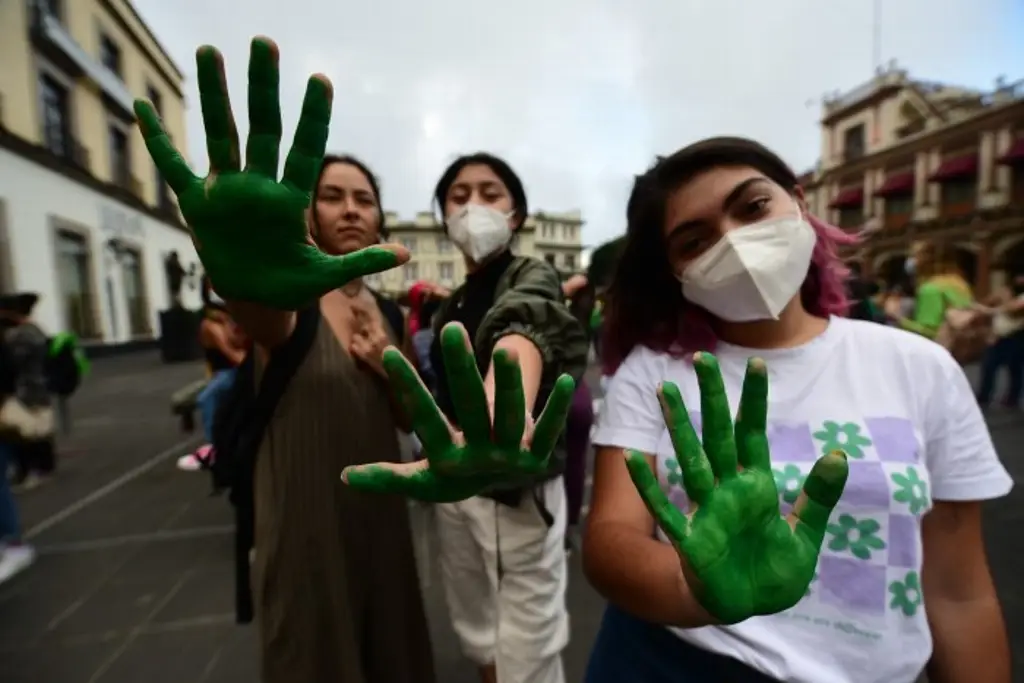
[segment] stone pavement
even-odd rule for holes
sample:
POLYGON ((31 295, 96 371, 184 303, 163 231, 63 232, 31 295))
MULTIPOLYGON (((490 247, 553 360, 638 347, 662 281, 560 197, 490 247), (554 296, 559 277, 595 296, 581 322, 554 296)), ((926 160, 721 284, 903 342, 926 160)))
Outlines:
MULTIPOLYGON (((97 361, 91 378, 73 402, 74 433, 61 442, 60 476, 51 484, 20 497, 27 533, 42 552, 34 568, 0 588, 0 683, 254 683, 258 680, 254 632, 233 624, 232 542, 227 502, 209 496, 209 480, 203 475, 178 472, 173 461, 198 441, 181 434, 166 405, 170 393, 199 375, 197 365, 163 366, 153 353, 97 361)), ((1024 490, 1018 489, 1007 499, 988 505, 986 537, 1016 656, 1024 655, 1024 598, 1018 573, 1024 539, 1015 525, 1024 522, 1024 490)), ((580 681, 603 605, 581 574, 578 559, 573 560, 569 599, 574 637, 566 653, 567 681, 580 681)), ((462 658, 447 620, 436 567, 427 566, 425 596, 433 630, 439 680, 445 683, 473 683, 477 678, 462 658)), ((1019 414, 995 414, 990 421, 999 450, 1015 478, 1024 477, 1024 459, 1016 457, 1024 440, 1024 422, 1019 414)), ((414 518, 420 528, 427 528, 427 519, 414 518)))

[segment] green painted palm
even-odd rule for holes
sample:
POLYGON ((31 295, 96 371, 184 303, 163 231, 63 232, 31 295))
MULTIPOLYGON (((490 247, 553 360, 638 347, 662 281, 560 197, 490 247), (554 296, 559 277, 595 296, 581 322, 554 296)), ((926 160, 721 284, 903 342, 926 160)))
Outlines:
POLYGON ((768 382, 764 361, 752 358, 744 380, 738 416, 734 427, 721 374, 715 357, 701 353, 694 362, 700 388, 703 429, 703 445, 691 423, 678 388, 672 383, 663 384, 658 394, 692 508, 686 515, 671 503, 652 472, 643 453, 629 452, 626 463, 635 486, 663 532, 670 538, 681 559, 688 585, 703 608, 723 623, 737 623, 752 616, 778 613, 792 607, 803 597, 814 575, 829 516, 844 491, 848 470, 845 454, 838 450, 817 460, 790 515, 783 519, 771 465, 766 431, 768 382))
POLYGON ((309 79, 292 148, 287 155, 281 180, 277 180, 282 129, 279 95, 278 49, 271 40, 260 38, 252 40, 248 78, 249 130, 244 169, 240 164, 239 139, 228 97, 222 57, 214 47, 204 46, 197 51, 198 80, 210 169, 205 179, 195 175, 170 140, 150 102, 136 100, 135 111, 145 143, 156 166, 178 198, 180 209, 192 232, 197 253, 218 294, 227 300, 246 301, 286 310, 296 310, 318 299, 325 293, 361 276, 389 269, 408 259, 408 253, 396 246, 371 247, 345 256, 327 256, 309 242, 305 214, 325 151, 332 105, 332 86, 324 76, 314 76, 309 79))
POLYGON ((559 377, 535 426, 527 413, 519 361, 502 349, 493 356, 495 394, 492 412, 465 328, 458 324, 449 324, 441 331, 441 344, 446 374, 461 431, 453 429, 409 362, 396 348, 385 351, 384 365, 393 392, 400 400, 423 447, 426 459, 413 463, 377 463, 346 468, 341 477, 352 488, 379 493, 395 493, 425 502, 455 502, 498 488, 517 486, 534 480, 548 471, 550 457, 565 424, 575 388, 574 380, 566 374, 559 377))

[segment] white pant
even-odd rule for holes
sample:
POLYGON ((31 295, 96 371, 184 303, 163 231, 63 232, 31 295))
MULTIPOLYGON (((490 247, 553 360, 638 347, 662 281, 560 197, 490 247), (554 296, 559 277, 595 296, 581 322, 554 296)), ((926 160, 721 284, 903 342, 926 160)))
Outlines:
POLYGON ((496 664, 498 683, 564 683, 561 652, 569 640, 569 620, 565 602, 567 571, 564 543, 567 515, 563 478, 559 477, 542 484, 544 506, 554 518, 554 524, 548 528, 528 490, 520 505, 514 509, 487 498, 475 497, 462 502, 437 506, 442 572, 450 617, 465 654, 480 666, 496 664))

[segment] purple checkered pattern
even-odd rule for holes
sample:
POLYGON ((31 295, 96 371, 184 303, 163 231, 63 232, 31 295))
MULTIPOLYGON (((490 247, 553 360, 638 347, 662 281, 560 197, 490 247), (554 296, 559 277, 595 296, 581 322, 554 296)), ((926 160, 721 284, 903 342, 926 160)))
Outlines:
MULTIPOLYGON (((893 494, 900 489, 892 476, 907 477, 911 467, 926 484, 927 472, 919 462, 919 449, 912 422, 903 418, 873 417, 848 422, 830 421, 856 435, 860 458, 849 457, 849 477, 844 494, 832 517, 819 562, 817 577, 805 602, 828 605, 865 618, 884 618, 891 598, 890 587, 894 581, 903 581, 909 571, 916 571, 920 565, 919 517, 926 510, 917 508, 912 514, 910 504, 893 500, 893 494)), ((824 442, 829 432, 822 421, 818 423, 773 421, 768 429, 773 464, 782 497, 795 471, 805 478, 815 461, 836 444, 824 442)), ((668 482, 664 458, 673 457, 667 431, 658 450, 661 463, 658 473, 673 503, 685 511, 689 501, 680 486, 668 482)), ((693 413, 691 419, 699 434, 701 421, 699 413, 693 413)), ((791 505, 784 500, 779 502, 784 515, 790 511, 791 505)), ((840 448, 846 437, 844 432, 837 437, 840 448)))

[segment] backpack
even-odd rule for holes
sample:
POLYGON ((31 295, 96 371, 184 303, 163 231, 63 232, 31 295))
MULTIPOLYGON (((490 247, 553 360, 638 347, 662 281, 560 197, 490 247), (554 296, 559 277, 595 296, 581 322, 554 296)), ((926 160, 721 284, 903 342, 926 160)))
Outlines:
POLYGON ((989 345, 991 330, 991 321, 979 312, 968 308, 958 308, 948 305, 944 314, 944 318, 934 340, 948 350, 955 360, 962 365, 973 363, 980 359, 989 345))
POLYGON ((254 515, 253 482, 256 455, 263 437, 264 430, 295 373, 313 345, 320 322, 319 307, 315 305, 298 313, 295 330, 290 338, 270 356, 257 388, 255 351, 250 351, 237 371, 235 381, 214 416, 213 433, 214 460, 209 467, 214 495, 226 491, 235 514, 236 622, 242 624, 252 622, 253 608, 250 581, 250 552, 254 543, 254 515))
POLYGON ((67 397, 73 394, 89 371, 89 363, 79 346, 75 337, 68 333, 61 333, 49 339, 49 349, 45 367, 47 386, 52 393, 62 397, 67 397))

